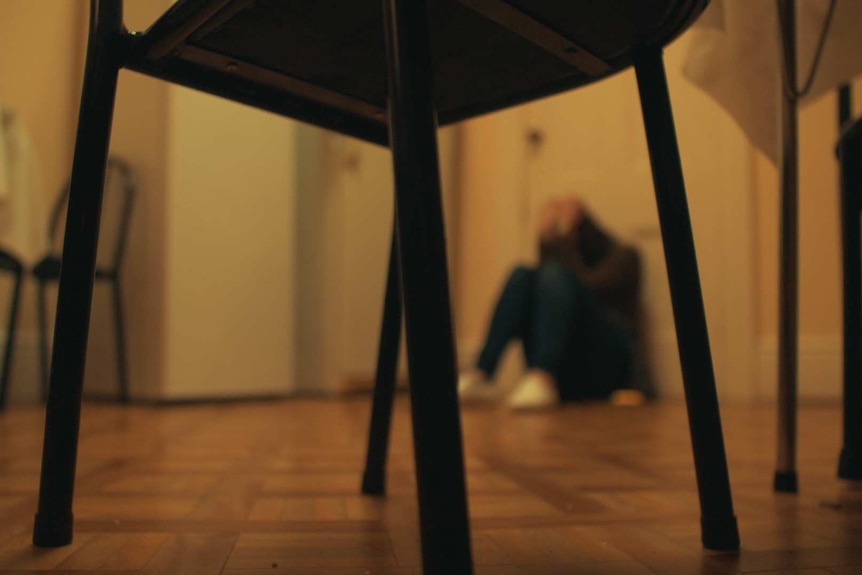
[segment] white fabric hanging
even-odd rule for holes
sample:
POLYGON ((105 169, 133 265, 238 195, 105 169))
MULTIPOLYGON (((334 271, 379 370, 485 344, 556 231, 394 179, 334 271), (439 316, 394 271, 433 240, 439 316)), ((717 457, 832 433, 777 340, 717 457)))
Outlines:
POLYGON ((26 265, 32 264, 36 258, 43 256, 47 245, 47 218, 44 208, 43 196, 33 147, 26 129, 19 116, 11 110, 0 105, 0 248, 10 252, 17 257, 26 265))
MULTIPOLYGON (((778 107, 781 68, 777 6, 775 0, 712 0, 711 4, 691 30, 692 38, 683 71, 686 77, 709 94, 731 115, 754 144, 776 163, 779 156, 778 107)), ((862 73, 862 0, 838 0, 813 85, 801 104, 811 101, 862 73)), ((829 6, 829 0, 796 0, 798 81, 801 87, 809 72, 829 6)))

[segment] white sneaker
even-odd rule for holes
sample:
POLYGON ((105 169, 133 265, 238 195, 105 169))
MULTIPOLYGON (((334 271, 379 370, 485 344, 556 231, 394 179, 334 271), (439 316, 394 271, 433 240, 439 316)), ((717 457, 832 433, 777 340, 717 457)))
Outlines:
POLYGON ((496 400, 498 395, 496 387, 490 382, 485 374, 479 370, 475 370, 463 371, 459 377, 458 386, 458 392, 460 401, 465 404, 489 402, 496 400))
POLYGON ((546 409, 557 405, 560 401, 554 378, 546 372, 541 370, 530 370, 507 398, 506 403, 511 410, 531 410, 546 409))

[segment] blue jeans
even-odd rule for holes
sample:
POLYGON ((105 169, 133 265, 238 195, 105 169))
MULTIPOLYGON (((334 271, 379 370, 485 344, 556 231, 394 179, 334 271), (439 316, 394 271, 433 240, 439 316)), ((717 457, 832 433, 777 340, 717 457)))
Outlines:
POLYGON ((631 379, 635 344, 634 337, 609 316, 608 312, 571 269, 555 261, 547 261, 537 268, 517 267, 508 279, 495 309, 477 367, 490 376, 494 373, 501 356, 508 344, 515 339, 521 339, 529 368, 543 370, 554 376, 562 401, 605 398, 616 389, 628 386, 631 379))

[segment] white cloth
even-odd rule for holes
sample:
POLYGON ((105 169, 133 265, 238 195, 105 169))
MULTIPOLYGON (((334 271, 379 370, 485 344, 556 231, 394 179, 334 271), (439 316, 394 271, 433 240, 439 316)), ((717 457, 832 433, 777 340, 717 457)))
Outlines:
POLYGON ((43 255, 47 244, 47 218, 43 209, 44 202, 32 144, 26 129, 19 116, 9 109, 0 105, 0 248, 10 252, 21 260, 26 265, 32 264, 37 258, 43 255))
MULTIPOLYGON (((691 30, 692 37, 683 70, 685 76, 715 99, 731 115, 754 144, 776 164, 780 151, 778 112, 781 67, 777 5, 775 0, 714 0, 691 30)), ((812 89, 803 100, 803 104, 846 82, 862 72, 862 0, 838 0, 812 89)), ((796 0, 797 28, 797 72, 799 89, 808 76, 829 5, 829 0, 796 0)))

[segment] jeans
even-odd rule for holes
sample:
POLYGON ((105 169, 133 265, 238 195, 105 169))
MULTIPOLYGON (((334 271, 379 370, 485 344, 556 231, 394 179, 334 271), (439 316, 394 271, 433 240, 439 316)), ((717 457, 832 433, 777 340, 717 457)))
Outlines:
POLYGON ((507 345, 515 339, 522 341, 528 368, 544 370, 555 378, 562 401, 604 398, 615 390, 627 386, 631 380, 635 343, 635 338, 608 314, 603 306, 570 268, 552 260, 543 263, 537 268, 517 267, 510 276, 497 303, 477 367, 491 377, 507 345))

